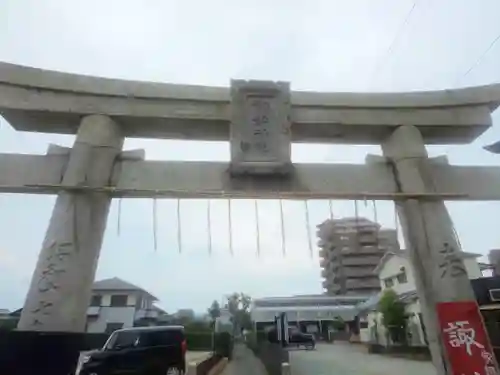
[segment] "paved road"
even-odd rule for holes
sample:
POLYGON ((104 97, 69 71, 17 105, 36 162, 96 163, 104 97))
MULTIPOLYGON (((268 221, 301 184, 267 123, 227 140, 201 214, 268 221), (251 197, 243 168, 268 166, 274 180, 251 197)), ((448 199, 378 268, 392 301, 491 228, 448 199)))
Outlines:
POLYGON ((233 352, 233 357, 225 369, 222 373, 222 375, 266 375, 267 373, 261 361, 257 359, 251 350, 246 347, 246 345, 240 343, 236 343, 233 352))
POLYGON ((372 354, 368 354, 363 346, 351 345, 347 343, 338 343, 336 344, 318 344, 316 350, 312 351, 298 350, 294 350, 290 351, 290 360, 292 371, 292 375, 403 375, 435 375, 436 373, 431 363, 422 361, 415 361, 372 354))

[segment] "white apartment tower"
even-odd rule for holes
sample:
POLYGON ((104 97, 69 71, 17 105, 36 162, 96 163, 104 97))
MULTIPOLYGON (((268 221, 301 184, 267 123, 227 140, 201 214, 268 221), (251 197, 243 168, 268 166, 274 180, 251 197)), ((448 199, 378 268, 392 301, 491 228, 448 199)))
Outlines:
POLYGON ((318 225, 317 235, 319 239, 318 245, 320 249, 320 264, 322 268, 323 286, 328 295, 369 295, 380 291, 380 282, 374 271, 383 255, 388 251, 400 250, 396 229, 382 229, 379 224, 362 217, 353 218, 329 219, 318 225))

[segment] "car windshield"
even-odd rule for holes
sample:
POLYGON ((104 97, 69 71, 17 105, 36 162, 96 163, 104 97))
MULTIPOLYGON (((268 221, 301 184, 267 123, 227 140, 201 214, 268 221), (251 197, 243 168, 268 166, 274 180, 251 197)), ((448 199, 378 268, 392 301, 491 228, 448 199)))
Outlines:
POLYGON ((136 331, 130 330, 132 331, 117 331, 112 334, 105 345, 105 350, 116 350, 121 348, 140 347, 175 345, 180 345, 184 339, 184 330, 166 330, 136 331))
POLYGON ((105 349, 108 350, 115 350, 120 348, 131 347, 136 345, 138 341, 139 336, 139 332, 129 331, 117 331, 112 334, 107 343, 105 349))

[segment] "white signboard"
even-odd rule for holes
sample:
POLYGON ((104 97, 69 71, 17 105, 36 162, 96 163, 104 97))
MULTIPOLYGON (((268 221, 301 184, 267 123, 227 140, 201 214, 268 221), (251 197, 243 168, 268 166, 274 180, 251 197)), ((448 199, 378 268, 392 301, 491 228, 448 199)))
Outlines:
POLYGON ((257 174, 286 173, 291 165, 290 98, 289 84, 281 83, 254 81, 232 81, 231 92, 231 150, 232 172, 257 174))

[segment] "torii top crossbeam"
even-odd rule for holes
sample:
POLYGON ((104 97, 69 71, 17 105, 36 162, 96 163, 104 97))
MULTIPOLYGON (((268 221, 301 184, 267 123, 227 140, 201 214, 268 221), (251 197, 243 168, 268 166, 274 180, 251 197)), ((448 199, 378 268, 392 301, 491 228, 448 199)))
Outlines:
MULTIPOLYGON (((231 98, 229 88, 186 85, 163 84, 102 78, 49 71, 0 62, 0 112, 18 130, 52 133, 75 133, 82 116, 99 113, 109 115, 118 119, 127 137, 229 141, 231 98)), ((429 92, 395 93, 339 93, 291 92, 291 104, 292 142, 354 144, 380 144, 398 125, 411 124, 419 129, 426 144, 456 144, 469 143, 483 133, 491 124, 490 113, 500 105, 500 84, 479 87, 429 92)))

